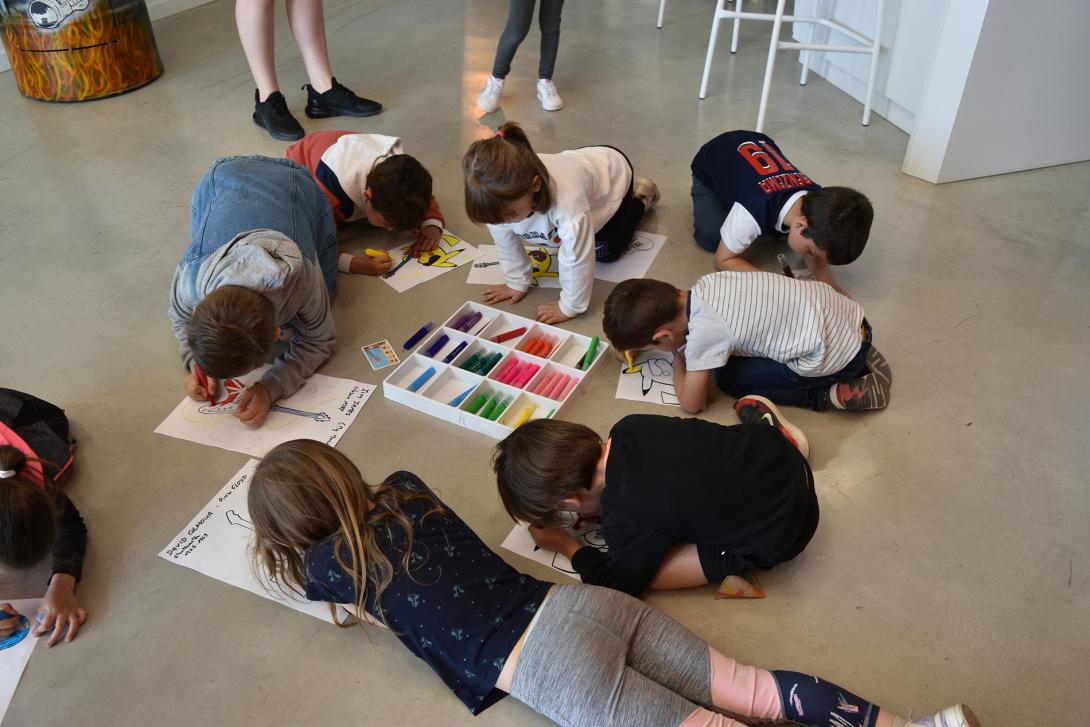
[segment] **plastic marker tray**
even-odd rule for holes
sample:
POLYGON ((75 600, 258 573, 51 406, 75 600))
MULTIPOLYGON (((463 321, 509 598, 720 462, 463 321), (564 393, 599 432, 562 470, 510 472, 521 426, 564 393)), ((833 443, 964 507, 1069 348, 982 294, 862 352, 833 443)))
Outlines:
POLYGON ((528 407, 532 407, 529 419, 545 418, 555 408, 554 418, 558 418, 585 393, 586 385, 601 369, 600 364, 609 349, 608 343, 601 337, 593 360, 585 371, 577 367, 590 346, 591 338, 473 302, 467 302, 427 336, 383 382, 384 397, 438 418, 498 439, 505 438, 528 407), (486 398, 502 398, 509 403, 494 421, 469 410, 482 394, 486 398), (512 360, 511 366, 540 366, 530 379, 520 386, 515 382, 500 382, 497 377, 512 360), (479 358, 498 353, 500 358, 487 374, 475 373, 459 368, 476 354, 479 358), (544 336, 557 339, 551 350, 543 356, 523 351, 533 340, 544 336), (562 387, 565 391, 533 392, 551 377, 560 382, 565 375, 575 384, 562 387), (482 317, 467 333, 452 328, 458 320, 478 312, 482 317), (527 328, 524 334, 498 343, 492 341, 492 337, 521 327, 527 328), (435 372, 414 392, 408 387, 431 367, 435 372), (449 364, 443 362, 463 341, 467 344, 449 364), (426 355, 445 334, 449 340, 431 356, 426 355), (468 390, 468 394, 455 406, 451 402, 468 390))

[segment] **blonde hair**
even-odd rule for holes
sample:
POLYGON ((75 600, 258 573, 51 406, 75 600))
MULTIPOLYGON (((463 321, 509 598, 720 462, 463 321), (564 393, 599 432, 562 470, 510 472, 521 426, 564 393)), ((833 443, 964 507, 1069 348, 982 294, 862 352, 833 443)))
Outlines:
POLYGON ((533 193, 533 209, 538 212, 547 211, 552 205, 551 179, 545 165, 534 151, 525 133, 516 122, 507 122, 500 126, 495 136, 473 142, 463 158, 462 165, 465 182, 465 209, 470 220, 478 224, 499 224, 504 222, 502 205, 533 193), (534 176, 540 178, 540 186, 537 192, 533 192, 534 176))
MULTIPOLYGON (((291 596, 304 592, 307 579, 305 557, 307 549, 334 534, 333 551, 338 564, 351 577, 355 589, 357 614, 365 614, 369 581, 374 587, 374 603, 383 624, 388 625, 381 603, 382 595, 395 576, 395 566, 376 543, 376 529, 398 525, 405 534, 404 553, 399 564, 401 570, 408 572, 413 546, 413 523, 403 510, 405 502, 428 500, 432 507, 421 519, 444 511, 440 503, 428 492, 402 490, 386 482, 373 487, 368 485, 355 465, 346 457, 328 445, 310 440, 293 440, 277 446, 264 457, 251 479, 248 496, 248 506, 255 531, 254 565, 285 594, 291 596)), ((336 614, 335 604, 330 604, 331 612, 336 614)))

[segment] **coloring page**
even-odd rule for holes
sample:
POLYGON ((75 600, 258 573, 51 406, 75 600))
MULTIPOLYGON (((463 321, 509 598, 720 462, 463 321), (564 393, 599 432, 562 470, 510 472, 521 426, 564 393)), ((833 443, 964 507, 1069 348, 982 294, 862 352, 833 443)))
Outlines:
POLYGON ((633 359, 633 370, 630 372, 626 363, 621 364, 616 393, 616 398, 646 402, 671 406, 680 406, 673 380, 673 367, 674 353, 649 349, 633 359))
MULTIPOLYGON (((610 263, 595 262, 595 278, 612 282, 620 282, 627 279, 644 277, 666 241, 666 236, 637 230, 630 245, 617 261, 610 263)), ((526 249, 531 261, 534 287, 559 288, 557 253, 559 248, 527 245, 526 249)), ((506 282, 495 245, 483 245, 478 248, 478 256, 471 268, 467 280, 468 284, 499 285, 506 282)))
POLYGON ((185 566, 205 575, 264 597, 325 621, 333 622, 326 603, 308 601, 300 595, 297 600, 289 598, 275 589, 270 592, 254 572, 251 562, 253 528, 247 506, 247 495, 250 478, 258 464, 258 460, 249 460, 242 468, 174 539, 159 555, 169 562, 185 566))
POLYGON ((33 636, 30 632, 36 623, 36 614, 41 602, 41 598, 13 600, 8 602, 18 613, 23 627, 8 637, 0 641, 0 721, 2 721, 21 678, 26 665, 40 638, 33 636))
MULTIPOLYGON (((580 581, 578 573, 573 569, 570 560, 561 554, 540 549, 535 544, 525 523, 517 523, 501 545, 504 549, 548 566, 557 571, 580 581)), ((604 552, 607 548, 597 516, 586 519, 581 518, 575 513, 560 513, 564 528, 583 545, 588 545, 604 552)))
POLYGON ((275 403, 261 428, 253 429, 236 418, 237 401, 248 385, 256 382, 269 367, 265 366, 237 379, 228 379, 219 383, 216 403, 195 401, 186 397, 156 429, 156 433, 260 457, 280 443, 301 438, 316 440, 334 446, 357 415, 375 389, 373 385, 316 374, 311 377, 298 392, 275 403))
POLYGON ((419 284, 430 280, 450 270, 469 262, 478 256, 478 251, 471 245, 445 229, 435 250, 423 254, 417 259, 411 258, 402 265, 403 259, 412 243, 387 251, 395 266, 382 276, 383 280, 398 292, 404 292, 419 284))

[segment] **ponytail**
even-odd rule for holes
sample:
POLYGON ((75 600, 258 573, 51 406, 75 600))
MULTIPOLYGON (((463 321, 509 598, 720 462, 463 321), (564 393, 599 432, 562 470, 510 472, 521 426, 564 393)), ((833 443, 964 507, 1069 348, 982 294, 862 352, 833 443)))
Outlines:
POLYGON ((33 470, 27 467, 29 460, 23 452, 11 445, 0 445, 0 563, 12 569, 21 570, 35 565, 48 555, 55 541, 57 529, 57 512, 51 493, 51 483, 46 481, 43 488, 33 477, 33 470))
POLYGON ((478 224, 499 224, 504 222, 502 210, 503 204, 533 194, 533 209, 538 212, 547 211, 552 205, 551 179, 545 166, 534 150, 524 131, 517 123, 509 121, 501 125, 494 136, 473 142, 463 158, 462 165, 465 182, 465 206, 468 219, 478 224), (535 177, 540 180, 538 192, 533 191, 535 177))

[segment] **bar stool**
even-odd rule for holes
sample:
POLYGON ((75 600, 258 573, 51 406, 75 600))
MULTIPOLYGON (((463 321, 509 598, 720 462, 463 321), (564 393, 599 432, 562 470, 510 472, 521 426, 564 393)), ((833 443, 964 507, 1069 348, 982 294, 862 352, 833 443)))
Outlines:
MULTIPOLYGON (((809 70, 811 52, 816 51, 847 53, 867 53, 871 55, 870 70, 862 120, 862 125, 869 126, 878 59, 881 48, 879 39, 882 25, 884 0, 876 0, 876 16, 873 38, 868 38, 836 21, 827 18, 784 15, 786 0, 778 0, 775 13, 762 13, 742 12, 743 0, 736 0, 735 10, 725 9, 726 0, 718 0, 713 19, 703 75, 699 92, 699 99, 706 99, 708 82, 720 22, 725 19, 733 19, 731 53, 736 53, 740 23, 742 19, 766 21, 773 24, 756 127, 756 131, 762 131, 777 50, 792 49, 806 51, 802 58, 801 86, 806 84, 809 70), (856 45, 787 41, 779 40, 784 21, 825 27, 849 37, 856 45)), ((660 25, 663 3, 660 6, 660 25)))

